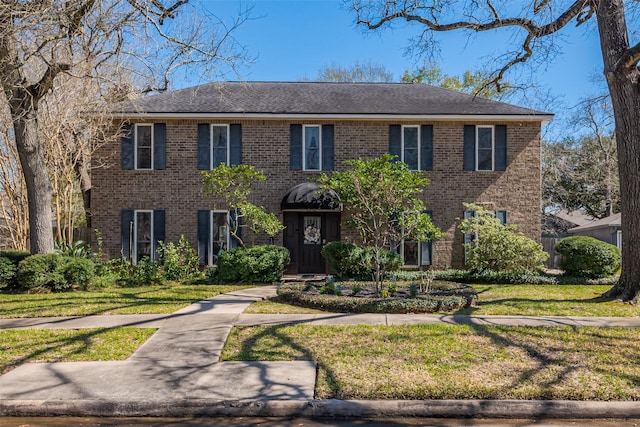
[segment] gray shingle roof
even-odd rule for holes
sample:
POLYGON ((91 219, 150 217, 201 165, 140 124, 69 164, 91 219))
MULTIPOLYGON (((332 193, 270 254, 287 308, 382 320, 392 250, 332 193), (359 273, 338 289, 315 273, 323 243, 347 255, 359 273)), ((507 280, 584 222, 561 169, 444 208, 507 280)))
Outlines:
POLYGON ((118 104, 113 112, 125 115, 138 113, 155 114, 173 114, 187 116, 191 114, 283 115, 307 115, 440 116, 518 116, 536 120, 549 120, 552 114, 477 97, 455 91, 422 84, 390 83, 339 83, 317 82, 221 82, 192 87, 143 98, 135 101, 118 104))

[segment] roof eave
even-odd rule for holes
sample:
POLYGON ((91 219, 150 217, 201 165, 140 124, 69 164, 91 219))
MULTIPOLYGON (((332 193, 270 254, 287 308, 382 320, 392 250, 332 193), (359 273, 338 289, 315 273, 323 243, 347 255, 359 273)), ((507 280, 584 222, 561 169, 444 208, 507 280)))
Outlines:
POLYGON ((111 114, 114 118, 129 119, 264 119, 270 119, 277 120, 282 119, 297 120, 301 119, 362 120, 378 121, 383 120, 422 120, 455 121, 479 120, 486 121, 523 121, 547 123, 554 119, 554 114, 500 114, 496 115, 482 114, 348 114, 326 113, 319 114, 309 113, 201 113, 179 112, 115 112, 111 114))

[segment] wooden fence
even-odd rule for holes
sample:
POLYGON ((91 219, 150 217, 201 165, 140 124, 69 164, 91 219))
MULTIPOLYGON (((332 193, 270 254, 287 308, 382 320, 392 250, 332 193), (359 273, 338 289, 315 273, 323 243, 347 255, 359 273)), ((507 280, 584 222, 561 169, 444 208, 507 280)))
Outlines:
POLYGON ((549 269, 560 269, 561 255, 556 253, 554 248, 557 242, 567 236, 542 236, 542 245, 545 252, 549 253, 550 256, 546 262, 546 267, 549 269))

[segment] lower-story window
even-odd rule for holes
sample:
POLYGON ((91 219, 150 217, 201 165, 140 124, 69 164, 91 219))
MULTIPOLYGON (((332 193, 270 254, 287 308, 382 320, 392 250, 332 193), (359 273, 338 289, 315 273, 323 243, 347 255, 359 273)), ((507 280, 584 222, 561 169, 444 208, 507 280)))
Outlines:
MULTIPOLYGON (((208 210, 199 210, 197 223, 198 245, 198 253, 200 265, 212 265, 217 264, 218 258, 221 252, 233 247, 237 246, 237 240, 231 236, 230 229, 230 225, 233 221, 228 211, 208 210)), ((236 232, 240 238, 240 228, 236 232)))
POLYGON ((400 244, 399 250, 405 266, 424 266, 432 264, 432 242, 404 241, 400 244))
POLYGON ((122 254, 124 258, 129 260, 134 264, 145 258, 158 261, 159 259, 158 249, 160 248, 160 242, 165 240, 165 210, 123 210, 121 213, 121 228, 122 254))
POLYGON ((217 264, 218 255, 229 248, 229 236, 228 213, 227 211, 211 211, 211 218, 209 247, 208 262, 209 265, 217 264))

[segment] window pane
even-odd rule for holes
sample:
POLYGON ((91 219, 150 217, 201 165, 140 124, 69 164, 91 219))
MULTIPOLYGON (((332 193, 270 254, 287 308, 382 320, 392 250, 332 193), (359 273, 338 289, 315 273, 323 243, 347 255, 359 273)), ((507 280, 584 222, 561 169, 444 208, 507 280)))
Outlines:
POLYGON ((137 146, 140 147, 151 147, 152 142, 151 137, 151 126, 136 126, 137 146))
POLYGON ((212 226, 211 228, 212 236, 211 240, 212 244, 212 263, 216 265, 218 255, 221 250, 227 250, 228 234, 229 234, 227 222, 227 212, 214 212, 212 216, 212 226))
POLYGON ((153 258, 151 252, 152 242, 151 219, 152 212, 137 212, 136 215, 136 261, 140 260, 144 257, 153 258))
POLYGON ((416 149, 407 150, 405 147, 404 153, 404 157, 403 161, 408 165, 410 170, 419 170, 418 161, 418 150, 416 149))
POLYGON ((404 145, 405 149, 409 148, 410 149, 418 149, 418 127, 404 127, 404 145))
POLYGON ((305 151, 305 170, 320 170, 320 128, 316 126, 310 127, 308 125, 305 129, 304 137, 305 151))
POLYGON ((492 151, 490 150, 478 150, 478 170, 483 170, 488 171, 493 170, 492 163, 492 151))
POLYGON ((492 149, 493 144, 492 143, 492 128, 478 128, 478 149, 492 149))
POLYGON ((404 244, 403 249, 404 261, 404 265, 418 265, 418 242, 412 241, 405 241, 404 244))
POLYGON ((137 151, 137 169, 151 169, 151 162, 152 158, 151 154, 152 152, 151 148, 141 148, 139 147, 137 151))

